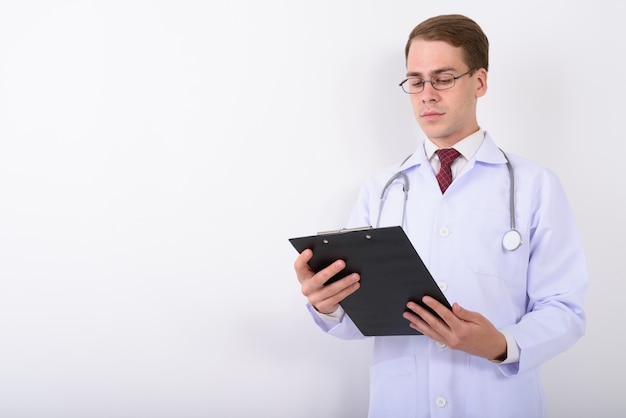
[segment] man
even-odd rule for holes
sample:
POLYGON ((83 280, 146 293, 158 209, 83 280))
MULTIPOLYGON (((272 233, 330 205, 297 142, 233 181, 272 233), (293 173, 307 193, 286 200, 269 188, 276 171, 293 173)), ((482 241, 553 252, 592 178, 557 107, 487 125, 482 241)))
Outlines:
MULTIPOLYGON (((453 307, 449 310, 429 296, 421 301, 437 312, 441 320, 416 303, 408 303, 407 324, 424 335, 381 336, 375 337, 370 379, 370 417, 545 417, 546 409, 538 366, 567 349, 585 333, 584 297, 587 284, 587 271, 582 246, 567 199, 557 177, 549 170, 522 158, 501 152, 487 132, 479 126, 476 114, 477 100, 487 93, 488 63, 488 39, 472 19, 458 15, 443 15, 425 20, 412 31, 406 46, 407 79, 400 85, 409 94, 415 117, 426 137, 406 161, 369 179, 363 186, 348 227, 368 225, 386 226, 401 225, 453 307), (410 185, 405 218, 402 214, 402 181, 394 182, 386 193, 386 202, 380 214, 380 194, 388 180, 400 171, 406 174, 410 185), (510 176, 507 156, 514 174, 514 220, 522 242, 503 243, 503 234, 511 229, 510 176), (449 159, 453 161, 448 174, 453 179, 448 188, 442 179, 449 159), (440 157, 440 149, 455 149, 450 156, 440 157)), ((315 275, 307 264, 313 253, 305 249, 293 265, 314 319, 321 329, 340 338, 364 338, 338 303, 359 289, 359 276, 355 273, 324 287, 324 283, 346 266, 340 259, 315 275)))

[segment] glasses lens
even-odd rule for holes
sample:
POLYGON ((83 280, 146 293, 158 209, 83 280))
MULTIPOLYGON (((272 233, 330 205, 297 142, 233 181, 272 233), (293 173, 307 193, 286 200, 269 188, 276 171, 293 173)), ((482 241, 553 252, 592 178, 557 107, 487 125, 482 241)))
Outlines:
POLYGON ((421 78, 408 78, 404 84, 403 83, 403 88, 406 93, 412 94, 421 92, 424 88, 424 80, 421 78))
POLYGON ((453 87, 455 80, 453 75, 449 74, 443 74, 432 77, 432 84, 435 89, 442 90, 448 89, 453 87))

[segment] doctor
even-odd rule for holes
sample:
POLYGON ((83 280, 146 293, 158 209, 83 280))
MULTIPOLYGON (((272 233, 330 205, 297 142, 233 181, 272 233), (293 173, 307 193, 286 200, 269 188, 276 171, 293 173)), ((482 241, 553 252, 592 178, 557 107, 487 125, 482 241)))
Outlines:
MULTIPOLYGON (((453 306, 451 311, 427 296, 422 300, 442 317, 442 321, 415 303, 407 303, 406 323, 424 335, 375 337, 370 377, 369 417, 426 417, 529 418, 546 416, 546 405, 540 379, 540 365, 573 345, 585 332, 584 300, 587 283, 587 271, 582 245, 570 206, 558 178, 549 169, 514 155, 508 155, 515 180, 513 187, 506 157, 476 119, 477 100, 487 93, 488 65, 488 39, 475 21, 460 15, 444 15, 427 19, 412 30, 405 48, 407 76, 401 85, 411 101, 415 117, 426 136, 409 159, 365 181, 347 227, 370 225, 388 226, 401 225, 453 306), (452 181, 447 189, 437 181, 441 168, 439 149, 456 149, 450 171, 452 181), (502 237, 511 227, 512 214, 522 243, 506 249, 502 237), (382 190, 399 171, 407 176, 397 176, 386 189, 384 205, 379 204, 382 190), (406 202, 403 189, 410 184, 406 202), (515 203, 511 205, 509 192, 513 192, 515 203)), ((293 265, 313 318, 323 331, 343 339, 364 338, 338 303, 359 289, 359 276, 355 273, 325 287, 324 283, 344 268, 343 261, 337 261, 315 275, 308 266, 312 251, 304 250, 293 265)))

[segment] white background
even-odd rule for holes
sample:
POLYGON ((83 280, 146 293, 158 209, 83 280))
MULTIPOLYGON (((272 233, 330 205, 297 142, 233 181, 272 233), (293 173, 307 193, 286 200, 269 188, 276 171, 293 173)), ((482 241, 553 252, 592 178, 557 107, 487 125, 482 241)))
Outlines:
POLYGON ((407 98, 397 85, 405 73, 403 50, 407 35, 418 22, 434 14, 458 12, 476 19, 491 40, 490 91, 479 103, 479 120, 502 148, 548 165, 559 175, 570 198, 586 246, 590 275, 587 335, 570 350, 543 366, 550 417, 624 417, 626 402, 620 382, 626 371, 618 339, 623 330, 624 259, 624 175, 618 165, 624 161, 624 21, 626 5, 610 0, 497 2, 477 1, 255 1, 3 1, 0 5, 0 417, 150 417, 244 417, 329 418, 364 417, 367 408, 370 341, 345 342, 323 335, 310 321, 292 267, 296 255, 287 238, 343 226, 364 177, 412 153, 419 133, 407 98), (610 184, 610 174, 621 175, 610 184))

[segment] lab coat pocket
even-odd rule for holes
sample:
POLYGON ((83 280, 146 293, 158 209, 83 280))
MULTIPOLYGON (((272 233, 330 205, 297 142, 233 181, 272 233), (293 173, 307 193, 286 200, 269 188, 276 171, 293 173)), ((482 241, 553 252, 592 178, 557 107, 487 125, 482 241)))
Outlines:
POLYGON ((521 259, 526 251, 527 246, 523 243, 519 248, 513 251, 507 250, 503 247, 503 236, 511 229, 509 212, 488 210, 478 216, 474 216, 473 221, 469 223, 469 235, 467 253, 467 260, 471 270, 475 273, 505 279, 512 279, 521 259))

